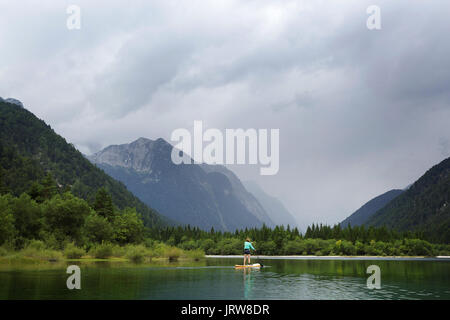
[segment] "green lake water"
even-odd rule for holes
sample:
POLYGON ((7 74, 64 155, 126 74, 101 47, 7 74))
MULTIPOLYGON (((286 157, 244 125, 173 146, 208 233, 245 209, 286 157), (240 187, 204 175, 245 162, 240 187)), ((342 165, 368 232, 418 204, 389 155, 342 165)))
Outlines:
POLYGON ((312 259, 275 259, 259 260, 265 267, 259 270, 235 270, 233 265, 242 263, 242 259, 220 258, 208 258, 203 261, 185 264, 166 264, 138 265, 120 262, 66 262, 54 265, 30 266, 0 266, 0 299, 187 299, 450 299, 450 260, 422 260, 312 259), (65 286, 68 275, 65 268, 73 263, 81 267, 81 290, 70 290, 65 286), (366 283, 368 276, 365 271, 369 265, 379 265, 381 272, 381 289, 368 289, 366 283))

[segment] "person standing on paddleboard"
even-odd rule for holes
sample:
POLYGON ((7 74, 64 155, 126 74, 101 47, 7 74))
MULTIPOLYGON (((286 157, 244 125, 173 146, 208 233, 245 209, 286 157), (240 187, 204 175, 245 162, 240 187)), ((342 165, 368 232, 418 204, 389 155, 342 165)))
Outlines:
POLYGON ((244 267, 246 264, 246 260, 247 258, 249 265, 250 263, 251 249, 254 250, 256 250, 251 243, 249 238, 246 238, 246 240, 244 244, 244 267))

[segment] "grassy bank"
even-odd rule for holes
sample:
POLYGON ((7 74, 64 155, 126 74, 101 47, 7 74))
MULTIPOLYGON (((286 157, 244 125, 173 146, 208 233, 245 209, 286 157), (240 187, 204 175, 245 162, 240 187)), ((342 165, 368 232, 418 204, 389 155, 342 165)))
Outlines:
POLYGON ((48 247, 41 241, 31 241, 26 247, 20 250, 14 250, 5 246, 0 247, 0 264, 7 264, 22 263, 29 264, 70 260, 100 260, 129 261, 138 263, 149 262, 156 260, 160 261, 165 259, 169 262, 184 261, 197 261, 204 258, 205 254, 204 251, 198 249, 192 250, 186 250, 160 243, 152 243, 151 247, 143 244, 132 244, 121 246, 116 244, 106 243, 98 244, 88 248, 78 247, 72 243, 68 243, 63 250, 55 250, 48 247))

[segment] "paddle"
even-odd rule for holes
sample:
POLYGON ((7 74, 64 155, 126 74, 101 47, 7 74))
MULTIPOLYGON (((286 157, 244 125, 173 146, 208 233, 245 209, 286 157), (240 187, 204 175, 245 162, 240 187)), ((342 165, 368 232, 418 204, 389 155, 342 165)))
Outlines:
MULTIPOLYGON (((257 260, 261 267, 261 268, 265 266, 261 263, 260 264, 259 258, 259 254, 257 254, 256 259, 257 260)), ((257 252, 255 248, 255 254, 257 252)))

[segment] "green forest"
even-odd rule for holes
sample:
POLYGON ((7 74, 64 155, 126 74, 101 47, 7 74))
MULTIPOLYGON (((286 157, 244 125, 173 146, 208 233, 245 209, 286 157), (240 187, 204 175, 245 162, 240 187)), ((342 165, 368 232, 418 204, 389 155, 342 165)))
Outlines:
POLYGON ((394 199, 370 218, 366 224, 380 227, 384 225, 399 230, 420 230, 428 239, 437 242, 450 243, 450 157, 437 164, 432 167, 403 193, 394 199))
POLYGON ((246 237, 250 237, 256 249, 256 254, 267 255, 338 255, 349 256, 353 255, 384 256, 425 256, 448 255, 450 251, 450 245, 446 244, 431 243, 421 238, 421 234, 409 232, 399 232, 382 227, 351 227, 341 228, 338 224, 333 227, 321 225, 311 225, 303 235, 297 228, 278 226, 271 228, 264 226, 258 229, 252 229, 238 230, 234 232, 218 232, 213 229, 208 232, 188 226, 184 227, 171 227, 149 230, 149 238, 158 241, 179 247, 186 250, 200 249, 211 255, 233 255, 242 254, 243 243, 246 237))
POLYGON ((70 191, 58 187, 51 174, 47 174, 40 182, 32 184, 28 191, 17 197, 4 192, 0 196, 0 257, 7 257, 6 262, 19 258, 30 258, 39 260, 58 260, 64 257, 71 259, 80 258, 86 255, 96 258, 124 257, 133 260, 141 261, 146 257, 164 257, 175 260, 182 256, 199 258, 204 256, 204 252, 197 250, 186 252, 174 246, 167 246, 161 242, 145 246, 148 242, 146 228, 143 222, 142 215, 133 208, 128 207, 121 209, 114 205, 112 197, 105 188, 100 188, 90 202, 74 196, 70 191))
POLYGON ((23 193, 28 191, 32 183, 44 179, 47 174, 51 173, 58 186, 64 190, 70 190, 72 194, 89 202, 93 200, 98 189, 105 187, 112 196, 113 204, 119 208, 134 207, 140 212, 146 226, 161 226, 173 223, 150 208, 142 202, 130 192, 126 188, 122 183, 114 179, 92 164, 71 144, 55 132, 51 127, 27 110, 5 102, 0 102, 0 192, 8 192, 15 196, 19 196, 23 193))
POLYGON ((141 260, 147 256, 166 256, 170 258, 179 257, 190 251, 197 259, 205 254, 218 254, 223 255, 242 254, 243 243, 246 236, 251 238, 258 254, 265 255, 343 255, 422 256, 449 255, 450 245, 430 243, 420 233, 400 232, 382 227, 351 227, 341 228, 338 224, 332 227, 324 225, 311 225, 303 235, 297 228, 278 226, 274 228, 263 227, 258 229, 248 229, 231 232, 204 231, 196 227, 185 226, 145 227, 141 215, 133 208, 118 209, 113 203, 112 197, 105 188, 100 188, 90 202, 74 196, 70 191, 61 189, 49 173, 40 182, 32 184, 28 191, 16 197, 7 192, 0 195, 0 246, 4 256, 10 250, 29 250, 33 248, 50 252, 58 251, 63 253, 69 258, 79 258, 87 254, 99 258, 107 258, 113 256, 126 256, 134 260, 141 260))
POLYGON ((143 242, 144 228, 142 217, 134 208, 125 208, 121 210, 113 205, 112 198, 105 188, 100 188, 91 203, 75 196, 69 191, 59 190, 50 173, 39 183, 34 183, 26 193, 22 193, 19 197, 15 197, 8 193, 0 196, 0 244, 6 243, 15 248, 23 248, 29 240, 43 240, 50 248, 61 249, 68 242, 73 242, 81 246, 91 246, 96 243, 107 242, 113 242, 119 244, 143 242))

